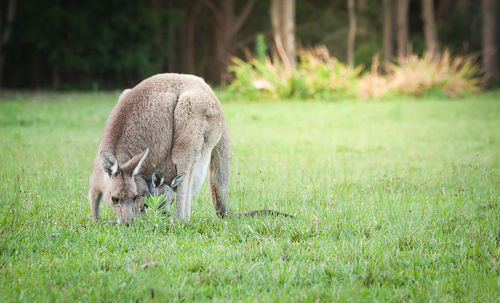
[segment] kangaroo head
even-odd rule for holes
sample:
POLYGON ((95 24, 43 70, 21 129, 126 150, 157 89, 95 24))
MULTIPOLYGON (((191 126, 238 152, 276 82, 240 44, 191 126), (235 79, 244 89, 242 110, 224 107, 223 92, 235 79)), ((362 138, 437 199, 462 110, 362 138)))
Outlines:
POLYGON ((149 191, 151 195, 156 195, 160 196, 163 195, 163 202, 160 207, 164 209, 163 213, 168 214, 171 212, 171 203, 174 199, 174 191, 173 189, 177 187, 185 177, 184 173, 177 175, 172 181, 170 187, 165 181, 163 175, 159 172, 153 172, 152 177, 150 191, 149 191))
POLYGON ((106 202, 117 215, 119 222, 127 225, 131 223, 136 215, 142 211, 144 203, 142 198, 143 194, 135 181, 135 177, 140 171, 142 165, 148 154, 149 148, 143 152, 134 156, 134 157, 125 163, 119 163, 115 156, 111 153, 105 150, 101 150, 99 157, 101 167, 104 172, 109 178, 104 191, 103 195, 106 202))

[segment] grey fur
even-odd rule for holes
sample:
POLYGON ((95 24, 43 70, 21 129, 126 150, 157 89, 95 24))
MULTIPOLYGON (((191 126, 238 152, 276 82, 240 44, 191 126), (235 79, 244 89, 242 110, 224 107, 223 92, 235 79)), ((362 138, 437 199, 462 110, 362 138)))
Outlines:
POLYGON ((149 176, 156 171, 161 172, 167 185, 171 183, 178 174, 185 173, 185 179, 177 186, 176 213, 178 219, 187 220, 190 214, 191 198, 201 186, 205 177, 204 167, 209 165, 210 187, 212 198, 217 214, 222 217, 227 216, 230 172, 231 147, 226 125, 220 103, 211 89, 201 78, 192 75, 172 74, 159 74, 144 80, 133 88, 122 93, 106 122, 103 136, 100 143, 89 180, 89 197, 93 220, 98 220, 99 196, 103 198, 116 214, 121 222, 129 224, 144 205, 141 198, 149 194, 149 176), (99 155, 105 149, 117 160, 118 167, 115 173, 110 175, 103 168, 99 155), (132 174, 148 148, 149 152, 136 176, 132 174), (112 198, 121 198, 119 203, 112 203, 112 198))

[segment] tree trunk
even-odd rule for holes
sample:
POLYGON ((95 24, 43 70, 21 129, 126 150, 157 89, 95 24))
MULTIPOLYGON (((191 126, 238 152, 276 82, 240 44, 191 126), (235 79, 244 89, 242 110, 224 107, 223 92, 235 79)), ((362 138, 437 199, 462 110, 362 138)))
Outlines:
POLYGON ((422 15, 424 26, 424 34, 426 43, 426 47, 427 51, 430 55, 434 57, 438 50, 438 41, 436 24, 434 14, 434 0, 421 0, 422 8, 422 15))
POLYGON ((284 49, 282 42, 282 32, 280 27, 281 25, 281 10, 282 0, 271 0, 270 12, 273 37, 275 44, 275 48, 276 52, 285 66, 288 66, 288 58, 284 49))
POLYGON ((296 64, 295 32, 295 0, 272 0, 270 12, 271 14, 271 20, 274 40, 276 45, 276 49, 286 69, 295 68, 296 64))
POLYGON ((52 70, 52 89, 55 90, 59 89, 61 82, 61 80, 59 72, 57 68, 53 67, 52 70))
POLYGON ((234 16, 234 0, 219 0, 219 5, 220 11, 223 17, 218 26, 216 32, 217 36, 215 40, 219 43, 216 46, 216 57, 215 57, 217 66, 216 70, 220 77, 221 82, 224 83, 228 76, 227 66, 230 64, 230 59, 232 52, 231 44, 232 36, 232 28, 234 16))
POLYGON ((453 11, 456 5, 456 0, 439 0, 438 2, 438 6, 436 19, 438 24, 439 23, 445 21, 453 11))
POLYGON ((462 14, 466 14, 470 8, 471 5, 470 4, 469 0, 455 0, 456 10, 462 14))
POLYGON ((214 19, 213 25, 214 27, 213 51, 214 57, 214 61, 212 79, 218 80, 223 84, 228 79, 230 74, 227 70, 232 55, 234 50, 234 45, 233 40, 235 36, 241 28, 248 17, 255 3, 255 0, 248 0, 239 15, 235 15, 234 6, 234 0, 204 0, 203 3, 212 11, 214 19))
POLYGON ((354 51, 356 32, 356 24, 355 5, 354 0, 348 0, 347 7, 348 5, 349 21, 349 28, 347 46, 347 59, 349 66, 353 67, 354 65, 354 51))
POLYGON ((366 0, 358 0, 358 10, 360 11, 364 11, 366 8, 366 0))
POLYGON ((284 40, 283 42, 287 56, 289 60, 291 68, 295 68, 296 64, 296 58, 295 35, 295 0, 286 0, 284 5, 283 20, 284 27, 283 30, 283 36, 284 40))
POLYGON ((41 76, 40 59, 40 55, 38 51, 37 50, 33 50, 32 59, 32 74, 31 72, 32 85, 31 83, 32 88, 39 89, 41 85, 41 76))
POLYGON ((0 9, 0 87, 4 86, 3 85, 4 60, 4 55, 3 50, 10 38, 11 28, 12 20, 13 22, 16 6, 16 0, 10 0, 0 7, 6 10, 5 21, 4 20, 4 16, 2 11, 0 9))
MULTIPOLYGON (((174 41, 176 41, 176 29, 173 24, 169 24, 168 30, 168 34, 167 55, 167 71, 170 72, 176 72, 176 68, 175 63, 176 59, 175 54, 174 41)), ((173 2, 169 0, 167 8, 170 10, 173 9, 173 2)))
POLYGON ((384 0, 383 3, 383 43, 384 59, 385 65, 392 61, 393 57, 393 21, 393 16, 392 12, 393 2, 392 0, 384 0))
POLYGON ((496 20, 495 15, 496 10, 495 5, 495 0, 482 0, 482 60, 484 68, 486 73, 486 77, 491 80, 496 79, 499 73, 498 68, 498 57, 497 55, 498 51, 495 34, 495 24, 496 20))
POLYGON ((184 69, 186 73, 191 74, 196 74, 196 46, 195 42, 196 26, 196 21, 201 7, 201 3, 199 1, 195 1, 193 5, 188 8, 185 25, 186 29, 186 44, 185 48, 186 50, 184 64, 184 69))
POLYGON ((398 55, 399 59, 405 58, 408 54, 408 49, 409 39, 408 41, 409 33, 408 13, 409 9, 409 0, 397 0, 397 39, 398 55))
MULTIPOLYGON (((155 13, 155 14, 160 15, 162 10, 163 9, 161 0, 152 0, 152 8, 155 13)), ((160 49, 163 49, 163 34, 162 36, 163 31, 161 30, 156 30, 154 34, 154 38, 160 47, 160 49)), ((163 54, 161 54, 158 59, 157 65, 156 66, 157 72, 163 72, 164 66, 164 58, 165 58, 163 54)))

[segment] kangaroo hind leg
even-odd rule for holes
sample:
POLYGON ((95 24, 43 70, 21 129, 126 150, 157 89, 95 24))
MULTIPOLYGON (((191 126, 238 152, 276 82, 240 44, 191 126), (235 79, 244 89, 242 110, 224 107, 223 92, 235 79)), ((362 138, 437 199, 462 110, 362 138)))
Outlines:
POLYGON ((186 174, 184 179, 177 188, 176 204, 177 214, 177 218, 181 220, 188 220, 190 214, 192 193, 195 165, 200 157, 204 141, 204 119, 197 112, 193 112, 193 101, 194 97, 190 95, 182 95, 179 99, 174 115, 175 128, 172 152, 172 160, 175 165, 177 170, 176 174, 184 173, 186 174))

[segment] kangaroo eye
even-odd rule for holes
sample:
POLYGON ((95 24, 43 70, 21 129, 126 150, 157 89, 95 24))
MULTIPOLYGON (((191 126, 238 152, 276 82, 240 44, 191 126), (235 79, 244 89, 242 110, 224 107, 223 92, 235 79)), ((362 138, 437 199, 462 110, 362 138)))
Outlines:
POLYGON ((141 196, 138 195, 134 197, 133 200, 135 201, 141 196))
POLYGON ((113 203, 114 204, 118 204, 120 200, 118 200, 120 199, 116 197, 112 197, 111 199, 113 203))

